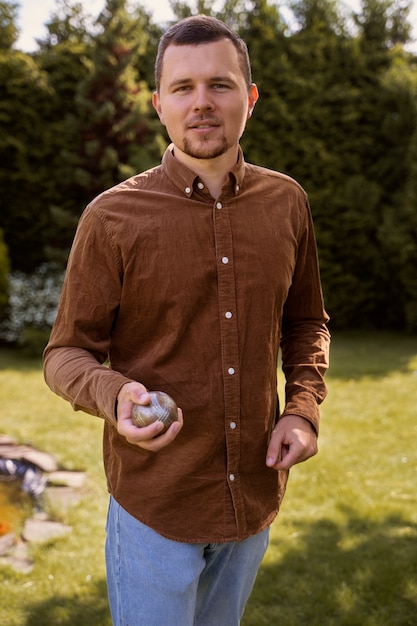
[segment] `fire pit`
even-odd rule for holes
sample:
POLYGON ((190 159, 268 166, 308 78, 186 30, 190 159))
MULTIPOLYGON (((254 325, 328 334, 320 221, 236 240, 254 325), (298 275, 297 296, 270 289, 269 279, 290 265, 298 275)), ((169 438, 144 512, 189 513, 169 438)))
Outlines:
POLYGON ((47 511, 51 504, 64 509, 79 501, 82 496, 81 488, 85 477, 84 472, 67 471, 59 468, 54 457, 50 454, 39 450, 28 444, 20 444, 15 440, 5 435, 0 435, 0 563, 4 562, 20 571, 27 572, 31 570, 33 564, 29 556, 28 544, 32 542, 42 542, 69 532, 71 527, 50 519, 47 511))

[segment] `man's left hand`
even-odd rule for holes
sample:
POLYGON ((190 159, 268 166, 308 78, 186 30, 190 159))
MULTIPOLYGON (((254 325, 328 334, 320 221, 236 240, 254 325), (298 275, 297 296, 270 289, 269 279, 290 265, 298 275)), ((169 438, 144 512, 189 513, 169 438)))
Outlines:
POLYGON ((302 462, 315 455, 318 451, 317 442, 317 435, 311 423, 306 419, 300 416, 294 415, 286 415, 279 420, 272 433, 271 439, 268 447, 266 461, 267 466, 277 470, 287 470, 296 464, 302 462))

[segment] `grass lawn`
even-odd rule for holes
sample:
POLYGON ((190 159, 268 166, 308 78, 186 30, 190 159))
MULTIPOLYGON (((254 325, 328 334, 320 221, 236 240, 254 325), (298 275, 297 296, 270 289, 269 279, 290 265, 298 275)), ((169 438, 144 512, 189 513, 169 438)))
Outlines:
MULTIPOLYGON (((335 333, 332 346, 331 369, 328 376, 329 396, 322 408, 322 421, 318 456, 293 469, 282 511, 271 530, 271 541, 241 626, 415 626, 417 622, 417 418, 417 337, 389 334, 335 333)), ((29 574, 19 574, 6 567, 0 568, 0 625, 5 626, 111 626, 106 597, 103 551, 107 497, 101 458, 101 420, 74 411, 45 387, 39 361, 27 360, 3 349, 0 353, 0 400, 2 411, 0 431, 52 453, 64 468, 88 471, 83 502, 56 516, 73 527, 70 534, 32 549, 35 566, 29 574)))

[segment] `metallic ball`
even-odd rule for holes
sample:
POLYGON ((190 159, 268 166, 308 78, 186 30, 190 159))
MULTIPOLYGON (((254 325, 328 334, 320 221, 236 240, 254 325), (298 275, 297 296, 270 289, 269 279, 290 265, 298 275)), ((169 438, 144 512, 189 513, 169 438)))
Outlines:
POLYGON ((177 412, 177 406, 173 399, 166 393, 159 391, 148 392, 151 399, 149 404, 145 405, 134 404, 132 411, 132 420, 135 425, 139 427, 146 426, 158 420, 163 422, 164 426, 162 433, 168 429, 172 422, 177 421, 178 417, 177 412))

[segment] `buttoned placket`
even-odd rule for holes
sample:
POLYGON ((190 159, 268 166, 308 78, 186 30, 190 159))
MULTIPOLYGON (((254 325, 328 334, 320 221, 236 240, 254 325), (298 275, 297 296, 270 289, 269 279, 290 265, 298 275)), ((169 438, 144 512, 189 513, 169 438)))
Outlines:
POLYGON ((244 533, 244 507, 240 491, 239 469, 240 461, 240 376, 239 363, 236 288, 232 233, 228 202, 224 199, 215 201, 213 209, 213 218, 218 281, 218 295, 224 388, 224 403, 225 407, 224 420, 227 454, 227 473, 226 478, 233 502, 235 517, 239 535, 244 533))

